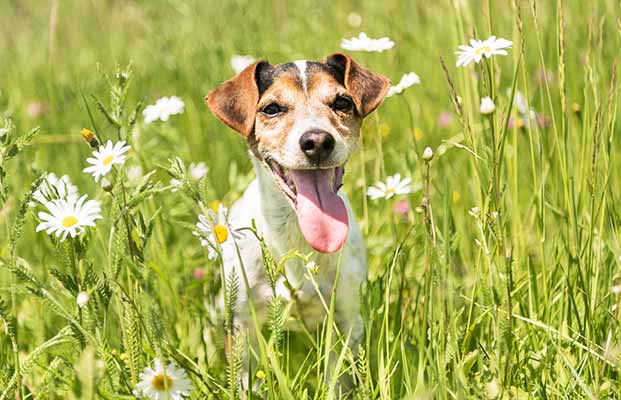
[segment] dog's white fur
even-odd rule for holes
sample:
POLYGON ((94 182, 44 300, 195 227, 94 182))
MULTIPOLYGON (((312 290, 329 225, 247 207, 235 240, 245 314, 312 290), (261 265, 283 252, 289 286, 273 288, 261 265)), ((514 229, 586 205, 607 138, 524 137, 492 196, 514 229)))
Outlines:
MULTIPOLYGON (((251 156, 257 177, 248 187, 241 198, 233 205, 229 213, 229 221, 233 227, 250 227, 253 221, 277 261, 290 250, 295 249, 303 253, 313 252, 312 258, 318 266, 318 272, 314 279, 321 296, 307 275, 306 266, 302 260, 297 258, 286 261, 285 272, 289 283, 297 289, 295 301, 299 301, 301 317, 310 329, 317 327, 326 317, 336 276, 338 263, 340 259, 340 271, 335 302, 335 320, 342 335, 350 337, 350 347, 358 342, 363 334, 359 292, 361 284, 366 277, 367 267, 364 243, 345 194, 340 193, 347 207, 350 226, 347 240, 340 252, 325 254, 314 251, 305 240, 299 227, 297 218, 291 203, 275 181, 272 175, 260 161, 251 156)), ((251 233, 247 233, 237 242, 260 323, 266 322, 267 314, 267 304, 273 295, 263 266, 261 250, 258 240, 251 233)), ((241 267, 237 253, 233 248, 223 252, 224 269, 228 277, 234 268, 242 281, 236 323, 253 335, 252 319, 248 302, 248 295, 243 284, 241 267)), ((286 301, 294 301, 281 276, 277 285, 277 293, 286 301)), ((301 327, 297 324, 288 324, 286 328, 295 330, 301 327)))

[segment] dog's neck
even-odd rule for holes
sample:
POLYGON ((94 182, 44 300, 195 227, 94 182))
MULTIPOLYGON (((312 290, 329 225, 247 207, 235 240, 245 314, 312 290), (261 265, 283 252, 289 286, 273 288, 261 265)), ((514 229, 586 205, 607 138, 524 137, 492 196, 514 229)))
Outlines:
POLYGON ((263 221, 257 221, 262 227, 264 232, 260 233, 266 236, 266 238, 278 251, 283 253, 299 245, 303 238, 298 223, 296 213, 290 201, 279 187, 267 166, 252 153, 250 153, 250 157, 256 172, 260 195, 259 204, 263 221))

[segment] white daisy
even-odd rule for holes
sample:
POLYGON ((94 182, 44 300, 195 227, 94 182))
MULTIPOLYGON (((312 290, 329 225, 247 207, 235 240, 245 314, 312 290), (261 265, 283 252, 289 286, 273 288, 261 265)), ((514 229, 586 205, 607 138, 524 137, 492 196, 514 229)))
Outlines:
POLYGON ((408 177, 402 180, 399 172, 394 175, 387 178, 385 183, 380 181, 376 182, 373 186, 369 187, 367 191, 367 196, 374 200, 382 198, 389 199, 396 195, 408 194, 420 189, 419 185, 415 185, 414 189, 411 185, 411 178, 408 177))
POLYGON ((365 32, 361 32, 358 37, 354 37, 350 39, 341 39, 341 48, 351 51, 359 51, 376 52, 380 52, 391 49, 395 44, 394 42, 387 37, 383 37, 378 39, 369 38, 365 32))
POLYGON ((84 195, 78 199, 60 199, 45 203, 49 212, 39 212, 38 215, 42 221, 36 228, 37 232, 44 230, 50 235, 54 233, 56 237, 60 237, 63 242, 69 234, 73 238, 84 231, 86 226, 95 226, 95 220, 102 218, 100 201, 94 200, 86 200, 88 195, 84 195))
POLYGON ((490 97, 485 97, 481 99, 480 111, 482 115, 489 115, 493 113, 495 111, 496 107, 493 101, 490 97))
POLYGON ((121 165, 125 162, 125 154, 131 147, 127 145, 125 141, 120 141, 115 144, 111 141, 109 139, 105 146, 100 146, 99 149, 92 153, 93 157, 91 158, 87 158, 87 162, 94 165, 83 169, 83 172, 90 173, 94 176, 96 182, 98 182, 99 178, 109 173, 112 168, 112 166, 116 164, 121 165))
POLYGON ((505 48, 509 48, 513 45, 511 41, 501 38, 496 39, 496 36, 490 36, 486 41, 481 41, 474 39, 470 39, 470 46, 466 45, 460 45, 458 51, 454 53, 459 56, 456 65, 457 67, 466 66, 472 62, 479 63, 484 55, 487 59, 494 55, 506 55, 508 54, 505 48))
POLYGON ((420 78, 415 72, 411 72, 403 75, 401 79, 397 85, 390 87, 387 93, 386 97, 392 96, 396 94, 400 94, 406 89, 416 84, 420 84, 421 82, 420 78))
POLYGON ((169 119, 170 115, 182 114, 184 109, 184 104, 183 100, 176 96, 171 96, 169 97, 163 97, 157 100, 155 104, 147 106, 143 111, 144 121, 147 124, 157 120, 166 121, 169 119))
POLYGON ((153 400, 183 400, 184 397, 189 396, 193 388, 191 382, 187 376, 185 370, 180 368, 173 362, 165 366, 158 358, 154 358, 154 368, 147 366, 139 376, 141 381, 136 384, 138 394, 153 400))
POLYGON ((199 222, 195 226, 199 229, 192 233, 199 238, 200 242, 203 247, 208 247, 208 258, 212 260, 216 259, 218 255, 217 248, 218 244, 223 249, 234 243, 231 238, 240 239, 243 235, 239 230, 234 228, 228 219, 228 209, 221 204, 217 204, 217 212, 210 208, 206 216, 202 214, 198 215, 199 222))
POLYGON ((198 181, 208 173, 209 169, 204 162, 200 162, 196 163, 192 163, 189 165, 189 169, 190 175, 193 179, 198 181))
POLYGON ((241 72, 256 61, 255 58, 249 55, 234 55, 230 61, 230 65, 237 75, 241 72))
MULTIPOLYGON (((68 199, 75 201, 79 196, 77 188, 71 181, 67 175, 64 175, 59 178, 53 173, 47 173, 43 180, 33 194, 33 199, 42 204, 44 204, 49 201, 60 199, 68 199)), ((33 206, 37 203, 29 202, 29 206, 33 206)))

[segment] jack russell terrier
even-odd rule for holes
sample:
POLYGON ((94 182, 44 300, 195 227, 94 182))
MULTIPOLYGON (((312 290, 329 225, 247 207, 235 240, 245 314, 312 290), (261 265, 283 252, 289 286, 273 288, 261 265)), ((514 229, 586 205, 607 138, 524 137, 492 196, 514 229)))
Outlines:
MULTIPOLYGON (((390 86, 390 79, 368 71, 345 54, 333 54, 323 62, 299 61, 272 66, 266 61, 258 61, 210 92, 205 99, 211 112, 229 127, 242 134, 247 142, 257 177, 230 210, 229 221, 235 227, 249 227, 253 223, 277 261, 293 248, 303 253, 313 252, 312 258, 319 267, 314 286, 305 276, 305 263, 297 258, 286 262, 285 271, 288 282, 279 281, 275 291, 286 301, 292 301, 290 286, 296 288, 295 302, 299 315, 309 329, 319 326, 326 316, 326 304, 330 304, 339 258, 341 263, 335 302, 335 320, 342 334, 350 337, 349 345, 353 350, 363 335, 363 323, 360 313, 359 289, 367 274, 367 268, 364 242, 345 195, 340 193, 345 163, 358 144, 362 120, 381 104, 390 86)), ((266 321, 268 303, 273 295, 263 265, 260 243, 252 234, 236 239, 260 324, 266 321)), ((241 285, 235 322, 245 332, 254 332, 245 286, 241 285)), ((239 277, 243 277, 237 251, 223 251, 224 272, 228 275, 234 268, 239 277)))

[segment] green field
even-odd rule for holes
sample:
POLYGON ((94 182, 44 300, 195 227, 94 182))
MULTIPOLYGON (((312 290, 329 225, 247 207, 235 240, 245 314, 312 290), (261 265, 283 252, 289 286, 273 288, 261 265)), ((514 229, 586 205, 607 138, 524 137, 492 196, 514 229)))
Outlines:
POLYGON ((131 399, 144 370, 157 357, 184 370, 192 384, 191 399, 318 399, 621 398, 621 330, 618 323, 621 291, 621 195, 618 63, 621 45, 621 4, 618 0, 358 1, 331 2, 156 0, 4 0, 0 2, 0 116, 0 196, 0 399, 131 399), (215 307, 222 286, 221 266, 193 234, 198 215, 216 200, 230 207, 254 176, 244 140, 213 117, 202 100, 207 92, 234 74, 229 61, 236 53, 278 63, 301 59, 321 59, 340 50, 341 39, 360 34, 393 39, 395 47, 383 52, 346 52, 361 64, 398 82, 404 73, 417 72, 421 82, 388 99, 364 122, 361 149, 348 163, 344 187, 362 229, 367 247, 369 278, 361 290, 366 337, 356 355, 349 352, 327 316, 324 328, 308 335, 280 331, 289 314, 277 307, 262 333, 261 353, 251 374, 253 392, 240 390, 245 334, 238 331, 228 358, 225 352, 225 315, 215 307), (45 172, 68 176, 81 194, 100 200, 102 218, 78 237, 62 241, 36 230, 45 207, 31 200, 32 192, 45 172), (79 132, 90 128, 101 141, 125 139, 132 149, 107 177, 112 187, 105 189, 83 170, 92 151, 79 132), (456 68, 458 46, 493 35, 514 41, 506 56, 499 55, 456 68), (366 196, 367 187, 396 173, 413 179, 413 193, 375 201, 366 196), (177 96, 185 102, 184 113, 146 124, 141 110, 162 96, 177 96), (210 171, 197 181, 186 168, 203 161, 210 171), (495 101, 495 113, 482 116, 479 103, 488 95, 495 101), (421 158, 427 145, 435 152, 430 163, 421 158), (79 292, 89 293, 86 305, 75 302, 79 292), (354 381, 350 394, 339 383, 354 381), (331 349, 329 335, 340 338, 331 349))

